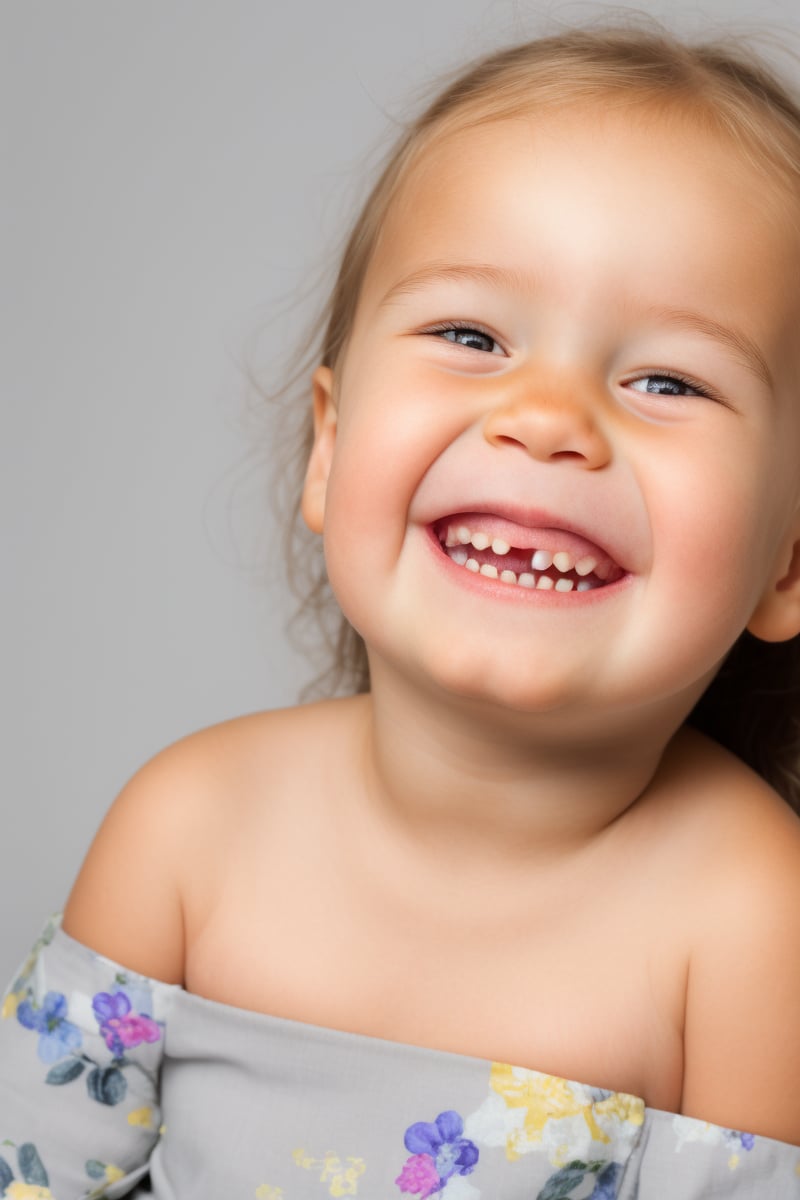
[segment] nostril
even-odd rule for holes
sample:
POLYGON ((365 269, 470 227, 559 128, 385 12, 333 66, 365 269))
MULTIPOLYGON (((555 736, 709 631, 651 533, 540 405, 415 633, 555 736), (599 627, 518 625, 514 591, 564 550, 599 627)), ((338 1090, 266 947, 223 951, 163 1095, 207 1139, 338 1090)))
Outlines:
MULTIPOLYGON (((495 435, 491 440, 497 446, 505 445, 511 447, 517 447, 529 454, 529 448, 523 440, 504 434, 495 435)), ((551 451, 546 457, 551 460, 584 460, 587 456, 579 451, 566 449, 551 451)))
POLYGON ((522 440, 506 435, 501 434, 493 436, 492 441, 496 444, 505 444, 511 446, 517 446, 523 449, 526 449, 525 443, 522 440))

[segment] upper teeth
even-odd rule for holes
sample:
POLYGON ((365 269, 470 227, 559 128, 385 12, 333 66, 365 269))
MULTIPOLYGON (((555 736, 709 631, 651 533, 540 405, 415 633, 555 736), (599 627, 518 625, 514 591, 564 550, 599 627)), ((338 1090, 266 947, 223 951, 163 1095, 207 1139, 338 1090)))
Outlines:
MULTIPOLYGON (((557 550, 553 552, 545 549, 536 549, 532 552, 530 564, 532 570, 542 572, 553 566, 562 574, 566 574, 573 570, 580 576, 590 575, 598 567, 598 560, 589 554, 578 558, 568 550, 557 550)), ((509 554, 511 545, 501 538, 493 537, 481 530, 472 530, 465 525, 448 526, 445 543, 447 548, 471 545, 477 550, 482 551, 490 546, 494 553, 501 556, 509 554)), ((474 562, 464 550, 453 554, 454 561, 467 565, 474 562)))

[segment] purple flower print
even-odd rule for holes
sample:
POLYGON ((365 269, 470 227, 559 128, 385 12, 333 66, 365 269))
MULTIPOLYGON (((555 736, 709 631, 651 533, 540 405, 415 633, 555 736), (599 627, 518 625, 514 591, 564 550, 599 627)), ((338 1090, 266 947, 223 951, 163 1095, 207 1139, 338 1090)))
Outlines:
POLYGON ((139 1045, 143 1042, 151 1043, 159 1040, 161 1033, 159 1025, 148 1016, 132 1013, 130 999, 123 990, 112 994, 102 992, 95 995, 92 1002, 93 1010, 108 1048, 116 1057, 121 1057, 125 1050, 139 1045))
POLYGON ((740 1150, 751 1151, 755 1145, 756 1139, 753 1134, 732 1129, 729 1129, 724 1132, 725 1143, 734 1153, 740 1150))
POLYGON ((417 1195, 423 1200, 434 1193, 442 1190, 453 1175, 466 1175, 472 1172, 478 1160, 479 1151, 473 1142, 463 1137, 463 1120, 456 1111, 445 1111, 438 1115, 434 1123, 418 1122, 412 1125, 405 1131, 404 1144, 413 1156, 407 1160, 400 1175, 395 1182, 407 1194, 417 1195))
POLYGON ((37 1050, 38 1055, 43 1062, 51 1064, 79 1050, 82 1044, 82 1035, 77 1026, 67 1020, 67 1001, 63 994, 51 991, 45 995, 42 1006, 36 1007, 27 999, 21 1002, 17 1009, 17 1018, 24 1027, 40 1033, 37 1050))

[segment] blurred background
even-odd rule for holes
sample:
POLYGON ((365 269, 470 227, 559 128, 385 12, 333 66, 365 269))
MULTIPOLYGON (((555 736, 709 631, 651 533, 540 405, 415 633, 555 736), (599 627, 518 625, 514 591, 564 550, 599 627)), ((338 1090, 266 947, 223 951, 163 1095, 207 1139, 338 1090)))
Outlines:
MULTIPOLYGON (((274 389, 296 360, 296 347, 322 301, 345 227, 424 83, 442 71, 500 45, 628 9, 589 2, 550 4, 512 0, 294 0, 193 0, 1 0, 0 10, 0 151, 3 175, 0 238, 2 665, 0 845, 0 983, 8 980, 48 913, 61 907, 101 817, 128 777, 161 747, 196 729, 249 711, 291 704, 314 672, 286 639, 291 607, 266 465, 282 451, 272 409, 255 388, 274 389)), ((677 0, 636 6, 684 34, 766 29, 799 52, 800 14, 796 0, 677 0)))

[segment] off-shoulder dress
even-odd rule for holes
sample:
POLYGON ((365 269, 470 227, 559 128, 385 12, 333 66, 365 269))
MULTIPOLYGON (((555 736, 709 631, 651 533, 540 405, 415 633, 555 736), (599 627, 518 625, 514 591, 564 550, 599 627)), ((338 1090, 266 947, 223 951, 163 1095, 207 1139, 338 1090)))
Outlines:
POLYGON ((0 1195, 16 1200, 76 1200, 80 1197, 154 1196, 157 1200, 323 1200, 328 1197, 357 1197, 361 1200, 638 1200, 800 1200, 800 1147, 647 1107, 641 1099, 508 1064, 343 1032, 221 1004, 130 971, 71 939, 54 918, 46 927, 5 995, 0 1022, 0 1195))

